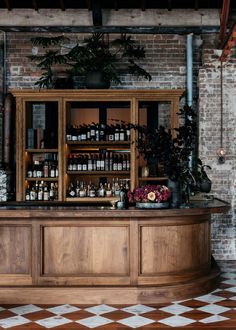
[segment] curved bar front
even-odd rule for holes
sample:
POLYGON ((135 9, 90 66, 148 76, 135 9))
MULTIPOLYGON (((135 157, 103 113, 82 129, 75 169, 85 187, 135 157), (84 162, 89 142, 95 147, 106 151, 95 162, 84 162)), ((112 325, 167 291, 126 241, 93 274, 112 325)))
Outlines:
POLYGON ((227 211, 228 205, 221 201, 215 200, 210 202, 196 202, 191 208, 181 209, 141 210, 133 208, 126 210, 114 210, 109 207, 62 205, 48 205, 40 206, 16 204, 1 204, 0 209, 0 233, 1 237, 0 254, 1 258, 0 267, 0 303, 45 303, 49 304, 62 303, 91 304, 110 303, 117 304, 156 303, 186 298, 206 293, 215 288, 219 275, 219 270, 211 255, 210 221, 212 213, 227 211))

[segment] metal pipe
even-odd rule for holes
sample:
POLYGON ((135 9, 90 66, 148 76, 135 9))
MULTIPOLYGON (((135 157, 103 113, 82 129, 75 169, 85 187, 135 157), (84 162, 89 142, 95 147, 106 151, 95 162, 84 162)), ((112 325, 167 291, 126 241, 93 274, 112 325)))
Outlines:
POLYGON ((193 100, 193 33, 191 33, 187 35, 187 104, 188 106, 192 106, 193 100))

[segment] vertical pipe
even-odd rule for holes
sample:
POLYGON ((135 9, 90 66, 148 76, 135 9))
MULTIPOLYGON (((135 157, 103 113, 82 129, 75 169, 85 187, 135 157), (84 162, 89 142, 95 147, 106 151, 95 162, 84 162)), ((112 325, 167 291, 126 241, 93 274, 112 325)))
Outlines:
POLYGON ((193 100, 193 33, 191 33, 187 35, 187 104, 188 106, 192 106, 193 100))

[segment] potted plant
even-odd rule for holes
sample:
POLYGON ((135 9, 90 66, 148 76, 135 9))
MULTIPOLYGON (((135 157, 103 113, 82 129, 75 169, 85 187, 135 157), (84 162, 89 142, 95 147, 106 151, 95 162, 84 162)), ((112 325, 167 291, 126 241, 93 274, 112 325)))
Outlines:
POLYGON ((88 88, 96 88, 94 82, 98 82, 98 88, 108 88, 111 82, 118 84, 122 83, 119 77, 119 67, 123 65, 123 69, 127 72, 131 74, 144 77, 146 79, 151 80, 151 75, 136 62, 145 58, 145 52, 144 48, 136 44, 135 40, 123 33, 120 38, 115 39, 110 42, 106 40, 104 33, 94 33, 81 43, 77 43, 72 47, 66 46, 64 54, 61 54, 61 48, 65 42, 68 44, 70 40, 64 36, 52 37, 38 37, 30 39, 34 46, 41 46, 45 49, 45 53, 41 55, 36 54, 29 57, 32 61, 36 61, 38 66, 43 72, 41 78, 35 83, 40 87, 51 87, 55 79, 53 72, 54 66, 59 66, 66 67, 69 76, 80 76, 85 77, 86 83, 88 88), (88 80, 90 76, 93 80, 88 80))
POLYGON ((182 123, 179 127, 174 129, 175 134, 172 134, 170 130, 167 130, 163 127, 151 131, 144 126, 134 125, 133 128, 138 131, 137 145, 139 153, 143 154, 145 159, 147 159, 151 156, 152 158, 156 159, 156 163, 162 163, 164 170, 164 174, 168 176, 168 185, 172 192, 172 206, 179 206, 184 202, 188 202, 190 193, 191 190, 195 189, 198 179, 195 178, 196 172, 191 167, 190 160, 196 144, 197 134, 196 116, 192 108, 186 105, 178 113, 182 123))

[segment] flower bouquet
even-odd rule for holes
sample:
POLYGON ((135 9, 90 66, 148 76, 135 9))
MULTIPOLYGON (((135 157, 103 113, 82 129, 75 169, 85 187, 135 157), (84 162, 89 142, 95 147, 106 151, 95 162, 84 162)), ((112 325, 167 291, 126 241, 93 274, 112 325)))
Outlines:
POLYGON ((136 203, 136 207, 141 208, 164 208, 169 206, 169 202, 168 201, 170 197, 171 193, 169 189, 164 185, 147 185, 140 187, 136 188, 132 191, 129 191, 128 194, 129 202, 134 202, 136 203))

